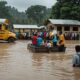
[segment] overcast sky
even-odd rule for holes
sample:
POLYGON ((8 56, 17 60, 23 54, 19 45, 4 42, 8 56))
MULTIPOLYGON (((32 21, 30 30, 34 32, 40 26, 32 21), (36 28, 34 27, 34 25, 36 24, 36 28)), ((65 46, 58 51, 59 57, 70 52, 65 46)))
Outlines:
POLYGON ((29 7, 32 5, 43 5, 47 7, 48 8, 52 7, 52 5, 54 5, 56 1, 57 0, 6 0, 8 4, 9 5, 16 8, 20 11, 24 11, 29 7))

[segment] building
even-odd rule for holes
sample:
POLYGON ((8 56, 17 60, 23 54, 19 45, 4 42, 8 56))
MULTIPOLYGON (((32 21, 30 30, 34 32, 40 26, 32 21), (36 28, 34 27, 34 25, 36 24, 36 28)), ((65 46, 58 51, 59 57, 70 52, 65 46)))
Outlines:
POLYGON ((35 32, 39 30, 41 30, 45 27, 43 26, 39 27, 36 25, 25 25, 15 24, 13 25, 14 29, 14 32, 18 32, 22 33, 25 32, 23 33, 30 32, 35 32))
POLYGON ((80 33, 80 21, 75 20, 71 20, 57 19, 49 19, 48 22, 47 27, 48 31, 51 25, 52 26, 58 31, 62 31, 64 33, 69 32, 73 32, 80 33))
POLYGON ((30 36, 32 36, 34 32, 36 32, 44 30, 44 26, 37 27, 39 26, 35 25, 25 25, 15 24, 13 25, 14 31, 15 32, 18 39, 27 39, 32 37, 30 36))

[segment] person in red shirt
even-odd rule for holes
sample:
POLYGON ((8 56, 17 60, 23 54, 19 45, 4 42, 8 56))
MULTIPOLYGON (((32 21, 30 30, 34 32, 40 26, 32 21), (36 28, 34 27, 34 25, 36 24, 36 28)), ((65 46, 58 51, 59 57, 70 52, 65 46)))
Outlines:
POLYGON ((34 34, 32 37, 32 44, 36 46, 37 44, 37 34, 34 34))

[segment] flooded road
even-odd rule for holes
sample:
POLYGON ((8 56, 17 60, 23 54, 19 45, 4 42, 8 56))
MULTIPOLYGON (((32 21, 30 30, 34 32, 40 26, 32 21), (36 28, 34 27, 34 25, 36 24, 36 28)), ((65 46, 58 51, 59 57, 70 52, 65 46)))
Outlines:
POLYGON ((76 44, 80 44, 80 42, 78 41, 69 41, 65 42, 68 44, 66 44, 67 48, 65 53, 34 53, 30 52, 27 48, 27 44, 31 41, 17 41, 14 43, 0 43, 0 80, 80 80, 80 69, 78 68, 73 68, 72 65, 72 58, 75 53, 74 47, 76 44))

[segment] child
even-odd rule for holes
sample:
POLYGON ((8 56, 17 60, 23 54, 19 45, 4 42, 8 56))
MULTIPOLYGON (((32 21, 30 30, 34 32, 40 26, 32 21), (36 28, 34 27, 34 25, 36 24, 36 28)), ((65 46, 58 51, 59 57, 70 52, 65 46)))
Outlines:
POLYGON ((78 45, 75 46, 76 53, 73 58, 73 67, 80 67, 80 46, 78 45))
POLYGON ((46 47, 51 48, 52 46, 51 42, 49 40, 46 45, 46 47))

